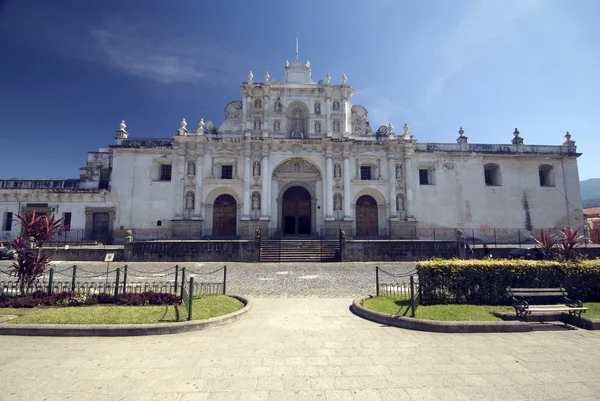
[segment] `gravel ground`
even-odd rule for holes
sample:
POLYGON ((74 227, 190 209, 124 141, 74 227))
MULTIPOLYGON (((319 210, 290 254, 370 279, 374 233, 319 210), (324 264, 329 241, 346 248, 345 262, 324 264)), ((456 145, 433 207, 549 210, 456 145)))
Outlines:
MULTIPOLYGON (((323 298, 348 297, 373 294, 375 290, 375 265, 395 275, 405 275, 415 269, 416 262, 358 262, 336 263, 241 263, 203 262, 203 263, 183 262, 178 265, 194 272, 195 281, 216 282, 222 278, 223 270, 208 275, 204 274, 221 268, 227 264, 227 293, 252 297, 319 297, 323 298)), ((174 262, 128 262, 128 281, 165 281, 174 279, 174 262)), ((101 262, 53 262, 55 271, 55 280, 70 281, 71 268, 75 263, 78 267, 78 276, 83 281, 105 281, 106 264, 101 262)), ((380 281, 389 283, 408 282, 408 276, 395 278, 380 273, 380 281)), ((2 271, 7 272, 12 262, 3 259, 0 263, 0 282, 8 279, 2 271)), ((110 263, 110 270, 125 266, 123 262, 110 263)), ((109 277, 114 280, 114 272, 109 277)))

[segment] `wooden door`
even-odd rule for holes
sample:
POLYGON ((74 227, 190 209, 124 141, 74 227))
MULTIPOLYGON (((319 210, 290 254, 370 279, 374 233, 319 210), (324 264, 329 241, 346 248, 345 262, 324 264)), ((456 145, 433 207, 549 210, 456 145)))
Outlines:
POLYGON ((235 199, 230 195, 225 194, 218 197, 215 201, 213 208, 213 236, 236 236, 237 212, 237 205, 235 199))
POLYGON ((101 213, 94 213, 92 219, 92 224, 91 239, 95 241, 106 242, 109 240, 109 213, 103 212, 101 213))
POLYGON ((367 195, 363 195, 356 201, 356 236, 378 236, 378 208, 375 199, 367 195))

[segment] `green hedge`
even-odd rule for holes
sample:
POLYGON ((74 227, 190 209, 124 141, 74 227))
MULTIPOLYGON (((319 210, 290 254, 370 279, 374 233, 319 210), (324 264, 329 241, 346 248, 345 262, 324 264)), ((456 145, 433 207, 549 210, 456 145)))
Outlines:
POLYGON ((454 303, 468 303, 492 305, 511 304, 506 292, 506 287, 528 287, 533 288, 564 287, 572 298, 580 299, 585 302, 600 301, 600 259, 575 262, 512 260, 489 259, 485 260, 461 260, 457 259, 447 260, 438 259, 416 263, 420 289, 420 303, 425 304, 454 303))

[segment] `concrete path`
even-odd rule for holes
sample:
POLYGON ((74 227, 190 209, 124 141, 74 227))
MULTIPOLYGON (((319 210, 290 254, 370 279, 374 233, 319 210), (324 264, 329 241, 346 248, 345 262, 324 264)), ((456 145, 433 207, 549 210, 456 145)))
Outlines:
POLYGON ((252 312, 237 323, 209 330, 175 335, 132 338, 78 338, 0 337, 0 400, 161 400, 391 400, 548 400, 592 400, 600 397, 600 333, 581 330, 540 331, 520 334, 440 334, 410 331, 382 326, 356 317, 349 312, 350 298, 262 298, 256 300, 252 312))

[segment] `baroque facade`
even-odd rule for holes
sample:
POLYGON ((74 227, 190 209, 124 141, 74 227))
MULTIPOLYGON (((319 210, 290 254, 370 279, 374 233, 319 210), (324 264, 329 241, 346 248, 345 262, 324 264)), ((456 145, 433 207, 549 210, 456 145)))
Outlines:
POLYGON ((285 77, 273 82, 267 72, 261 82, 255 81, 252 72, 241 86, 241 99, 225 106, 225 118, 219 128, 211 121, 200 120, 197 128, 189 128, 185 119, 173 137, 145 139, 129 137, 124 120, 116 133, 114 145, 88 154, 86 167, 81 168, 79 180, 0 179, 0 209, 3 213, 3 236, 15 237, 20 229, 14 222, 14 216, 30 208, 64 217, 67 230, 81 230, 88 239, 112 239, 113 233, 129 229, 136 231, 153 230, 159 238, 252 238, 258 228, 265 235, 336 236, 341 228, 349 238, 427 238, 429 230, 481 229, 490 228, 501 230, 550 228, 583 224, 575 143, 567 132, 565 143, 557 146, 525 145, 517 128, 509 144, 470 144, 461 127, 456 143, 423 143, 415 141, 406 124, 398 135, 391 125, 371 126, 366 108, 351 103, 354 91, 343 74, 340 85, 332 83, 328 73, 324 80, 312 81, 310 64, 297 61, 285 64, 285 77))

